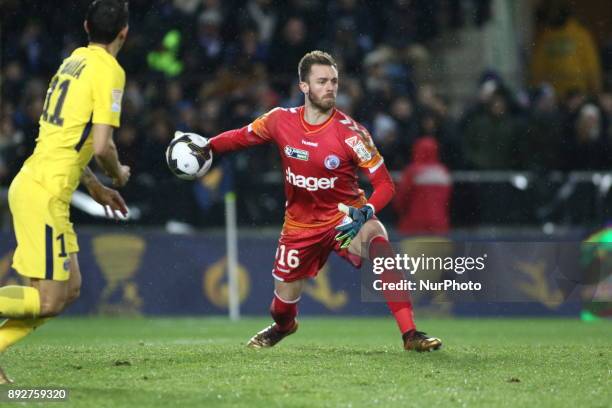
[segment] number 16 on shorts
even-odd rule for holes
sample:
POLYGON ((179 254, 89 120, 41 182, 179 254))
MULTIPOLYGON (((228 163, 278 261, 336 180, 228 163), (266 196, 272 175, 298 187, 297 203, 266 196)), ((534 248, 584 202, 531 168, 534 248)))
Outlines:
POLYGON ((287 250, 285 245, 282 244, 278 246, 275 257, 276 261, 276 270, 280 272, 289 273, 294 269, 298 267, 300 263, 298 256, 298 249, 291 249, 287 250))

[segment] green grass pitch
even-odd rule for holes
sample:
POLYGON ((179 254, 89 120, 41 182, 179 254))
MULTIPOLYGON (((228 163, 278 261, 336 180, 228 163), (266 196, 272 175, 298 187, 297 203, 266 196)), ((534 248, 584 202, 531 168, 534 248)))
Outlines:
POLYGON ((50 406, 109 407, 318 407, 406 407, 410 406, 433 407, 463 406, 474 407, 612 407, 612 322, 587 323, 566 319, 467 319, 421 320, 419 328, 444 339, 444 349, 431 353, 403 352, 393 318, 302 318, 300 330, 273 349, 252 351, 244 346, 249 337, 268 323, 268 319, 248 318, 236 323, 220 318, 57 318, 0 356, 0 363, 17 382, 13 387, 67 387, 70 399, 50 406))

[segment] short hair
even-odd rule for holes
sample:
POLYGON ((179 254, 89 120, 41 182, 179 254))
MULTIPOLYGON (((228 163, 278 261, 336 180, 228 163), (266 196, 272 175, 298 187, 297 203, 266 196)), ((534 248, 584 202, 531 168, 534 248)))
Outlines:
POLYGON ((124 0, 95 0, 90 5, 87 12, 86 19, 88 25, 89 35, 89 40, 96 43, 109 44, 116 38, 120 31, 126 27, 128 23, 129 14, 128 7, 128 2, 124 0))
POLYGON ((319 50, 315 50, 308 53, 303 56, 300 61, 298 65, 298 75, 300 81, 305 81, 310 73, 312 66, 316 64, 323 65, 331 66, 337 69, 337 64, 334 58, 329 54, 325 52, 319 50))

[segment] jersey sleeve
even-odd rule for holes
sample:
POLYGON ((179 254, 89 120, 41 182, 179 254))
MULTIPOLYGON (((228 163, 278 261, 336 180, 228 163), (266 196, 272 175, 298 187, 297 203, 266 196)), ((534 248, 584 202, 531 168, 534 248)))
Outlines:
POLYGON ((374 173, 385 161, 375 146, 371 136, 366 128, 354 122, 350 129, 354 131, 347 137, 345 137, 345 142, 347 146, 355 164, 359 167, 365 170, 367 169, 370 173, 374 173))
POLYGON ((381 161, 381 164, 377 171, 368 173, 369 180, 373 187, 373 191, 368 200, 368 204, 372 206, 375 213, 383 209, 393 198, 395 194, 395 186, 391 177, 385 165, 381 161))
POLYGON ((255 136, 265 141, 272 141, 274 138, 274 128, 278 113, 280 110, 280 108, 275 108, 255 119, 252 123, 248 125, 248 131, 255 136))
POLYGON ((92 122, 95 124, 107 124, 115 127, 119 127, 120 123, 121 106, 125 83, 125 72, 119 67, 115 69, 104 71, 97 71, 93 79, 93 115, 92 122))
POLYGON ((210 144, 212 151, 216 154, 221 154, 238 150, 266 143, 267 141, 261 138, 248 130, 246 126, 245 127, 224 132, 210 139, 210 144))

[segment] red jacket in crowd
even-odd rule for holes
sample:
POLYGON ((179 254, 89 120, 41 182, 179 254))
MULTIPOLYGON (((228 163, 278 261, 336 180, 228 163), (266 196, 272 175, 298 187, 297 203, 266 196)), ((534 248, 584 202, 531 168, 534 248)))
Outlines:
POLYGON ((439 158, 437 141, 431 137, 424 137, 417 140, 413 147, 412 161, 403 171, 397 190, 393 205, 399 217, 397 228, 399 232, 407 234, 442 234, 449 231, 449 204, 452 187, 451 177, 447 167, 440 162, 439 158))

